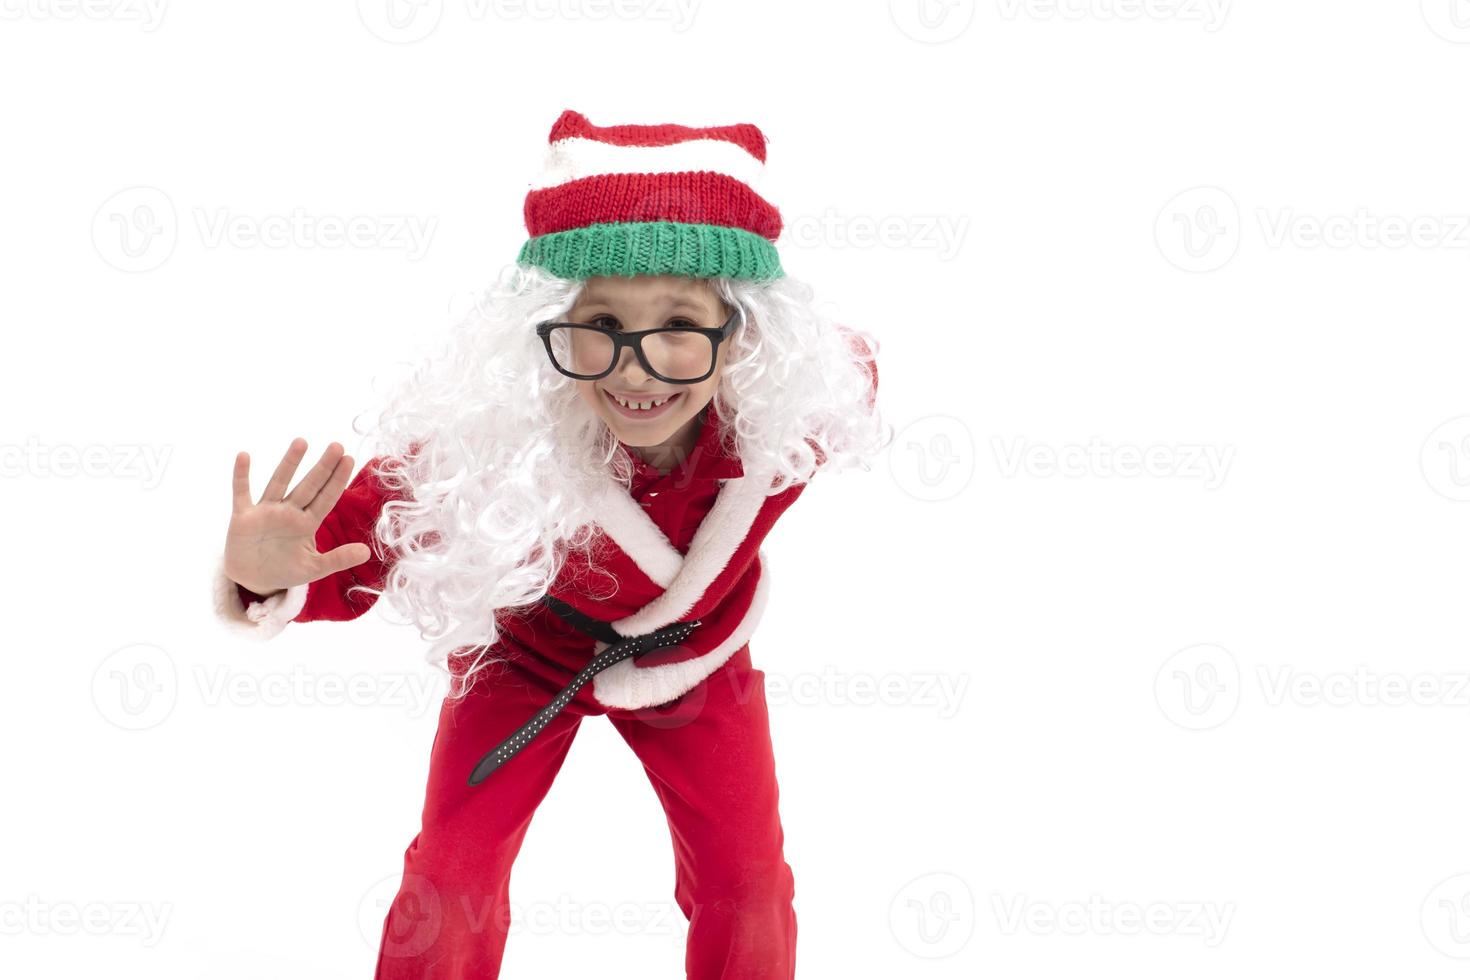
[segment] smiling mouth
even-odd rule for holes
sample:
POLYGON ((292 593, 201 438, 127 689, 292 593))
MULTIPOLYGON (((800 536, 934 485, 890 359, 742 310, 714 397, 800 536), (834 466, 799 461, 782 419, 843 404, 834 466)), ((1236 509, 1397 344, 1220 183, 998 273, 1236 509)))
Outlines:
POLYGON ((606 389, 601 390, 611 404, 624 416, 636 418, 645 417, 653 417, 661 414, 684 393, 682 391, 658 396, 649 396, 645 398, 631 399, 616 395, 606 389))

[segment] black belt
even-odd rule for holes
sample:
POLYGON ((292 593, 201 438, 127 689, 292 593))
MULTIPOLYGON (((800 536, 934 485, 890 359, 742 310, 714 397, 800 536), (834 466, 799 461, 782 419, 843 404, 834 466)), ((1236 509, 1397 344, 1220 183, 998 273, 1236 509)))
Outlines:
POLYGON ((576 695, 581 688, 598 672, 630 657, 675 645, 683 641, 702 621, 677 622, 637 637, 623 637, 614 630, 611 624, 586 615, 563 601, 547 594, 540 600, 570 625, 609 645, 574 676, 563 689, 524 724, 479 761, 469 778, 469 785, 477 785, 529 743, 576 695))

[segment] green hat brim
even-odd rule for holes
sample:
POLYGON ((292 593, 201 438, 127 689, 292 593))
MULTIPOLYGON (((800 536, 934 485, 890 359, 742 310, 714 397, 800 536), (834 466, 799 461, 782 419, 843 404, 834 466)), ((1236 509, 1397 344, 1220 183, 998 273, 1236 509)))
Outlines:
POLYGON ((673 222, 595 223, 584 227, 532 237, 520 249, 518 264, 535 266, 561 278, 580 280, 596 276, 668 275, 701 278, 721 277, 746 280, 770 280, 785 276, 775 246, 770 240, 744 229, 713 225, 673 222))

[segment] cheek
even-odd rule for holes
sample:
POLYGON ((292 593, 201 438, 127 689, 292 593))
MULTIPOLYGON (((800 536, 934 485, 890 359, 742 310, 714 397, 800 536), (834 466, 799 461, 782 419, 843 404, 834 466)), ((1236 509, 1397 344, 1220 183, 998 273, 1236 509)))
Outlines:
POLYGON ((723 344, 717 353, 715 367, 711 376, 697 386, 701 390, 703 398, 712 398, 718 388, 722 376, 725 359, 725 348, 723 344))
POLYGON ((583 381, 578 380, 574 382, 579 394, 583 400, 594 407, 598 406, 601 401, 601 397, 595 386, 595 382, 583 381))
POLYGON ((688 421, 701 412, 712 400, 717 390, 721 372, 717 371, 711 377, 696 385, 688 386, 689 390, 684 409, 680 413, 681 417, 680 424, 688 421))

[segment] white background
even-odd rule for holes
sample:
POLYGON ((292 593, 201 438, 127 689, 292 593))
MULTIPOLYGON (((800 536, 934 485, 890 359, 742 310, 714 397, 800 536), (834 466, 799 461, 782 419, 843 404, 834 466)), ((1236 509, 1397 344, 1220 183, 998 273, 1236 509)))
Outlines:
MULTIPOLYGON (((775 593, 752 654, 768 676, 788 858, 795 872, 803 977, 1463 976, 1470 950, 1467 607, 1470 477, 1467 311, 1470 6, 1464 0, 1232 3, 1221 0, 904 0, 869 4, 474 2, 335 4, 2 0, 0 237, 6 649, 0 708, 7 786, 0 860, 0 973, 22 978, 353 978, 370 976, 383 913, 417 823, 439 695, 415 631, 375 612, 353 623, 297 625, 264 647, 225 634, 209 607, 209 576, 227 524, 232 456, 252 452, 257 491, 293 436, 359 449, 352 421, 521 246, 523 196, 556 115, 572 107, 596 122, 758 123, 770 138, 766 194, 785 214, 782 260, 844 318, 880 338, 881 406, 897 437, 879 464, 814 486, 766 543, 775 593), (358 217, 366 240, 335 246, 323 230, 358 217), (417 246, 394 229, 406 221, 431 231, 417 246)), ((666 823, 639 765, 603 719, 584 726, 516 864, 512 898, 535 915, 509 940, 504 976, 681 977, 683 940, 666 823), (559 852, 593 827, 614 846, 585 844, 571 864, 559 852)))

